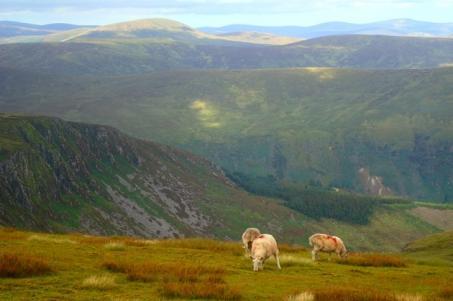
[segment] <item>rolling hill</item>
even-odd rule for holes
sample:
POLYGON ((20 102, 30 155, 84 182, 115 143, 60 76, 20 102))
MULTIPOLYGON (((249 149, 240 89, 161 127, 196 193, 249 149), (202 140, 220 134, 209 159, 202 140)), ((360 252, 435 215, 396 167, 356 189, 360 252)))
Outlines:
MULTIPOLYGON (((360 225, 328 218, 313 219, 286 207, 278 200, 248 194, 233 184, 223 175, 222 171, 209 162, 196 156, 161 145, 131 138, 109 127, 68 122, 52 118, 1 114, 0 119, 0 225, 52 232, 68 232, 75 231, 94 234, 127 235, 145 237, 170 237, 203 236, 237 240, 245 227, 253 225, 278 236, 281 242, 306 243, 307 237, 318 231, 336 233, 349 241, 351 250, 397 250, 410 241, 441 230, 426 218, 415 215, 412 211, 416 208, 433 209, 426 205, 406 201, 378 202, 374 208, 368 223, 360 225)), ((442 210, 453 211, 445 207, 437 206, 442 210)))
MULTIPOLYGON (((286 45, 258 45, 270 40, 277 44, 278 38, 247 33, 236 35, 224 35, 216 36, 203 33, 177 22, 168 20, 152 19, 110 25, 89 29, 80 28, 43 37, 40 43, 16 43, 0 45, 0 67, 41 73, 79 75, 94 74, 115 75, 143 73, 160 70, 203 69, 245 69, 311 67, 371 68, 376 69, 429 68, 452 65, 453 61, 453 39, 350 35, 352 36, 334 36, 308 40, 286 45)), ((19 40, 9 39, 13 42, 19 40)))
POLYGON ((307 39, 335 35, 346 35, 357 34, 405 36, 453 36, 453 23, 440 23, 426 22, 408 19, 395 19, 384 21, 376 22, 365 24, 356 24, 344 22, 331 22, 310 26, 273 26, 235 25, 229 25, 221 27, 203 27, 198 29, 204 32, 220 34, 226 33, 250 31, 301 38, 307 39))
POLYGON ((35 113, 57 116, 76 121, 101 123, 117 127, 132 135, 183 148, 209 158, 229 172, 250 177, 271 177, 277 182, 293 181, 300 184, 382 195, 392 194, 446 202, 452 202, 452 127, 453 68, 426 70, 391 70, 374 71, 316 68, 227 71, 168 71, 134 76, 73 78, 36 76, 28 73, 8 71, 1 79, 0 107, 3 111, 35 113))

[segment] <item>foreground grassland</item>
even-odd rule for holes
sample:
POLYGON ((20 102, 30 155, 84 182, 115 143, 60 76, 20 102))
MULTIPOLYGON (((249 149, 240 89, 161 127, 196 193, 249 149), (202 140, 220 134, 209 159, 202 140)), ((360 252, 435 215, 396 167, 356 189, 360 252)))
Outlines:
POLYGON ((23 232, 5 228, 0 230, 0 256, 16 256, 15 264, 8 266, 8 261, 3 260, 0 266, 0 300, 167 300, 204 299, 243 300, 448 300, 453 294, 450 288, 453 278, 453 233, 439 234, 409 245, 406 251, 400 254, 352 254, 346 262, 328 261, 325 255, 320 263, 312 264, 308 250, 300 247, 281 246, 282 271, 277 270, 272 260, 267 263, 263 272, 252 272, 250 260, 244 256, 239 242, 226 242, 198 239, 170 240, 140 240, 122 237, 96 237, 77 234, 57 235, 23 232), (24 271, 30 271, 30 276, 24 275, 24 271), (4 274, 4 270, 9 270, 10 274, 4 274))

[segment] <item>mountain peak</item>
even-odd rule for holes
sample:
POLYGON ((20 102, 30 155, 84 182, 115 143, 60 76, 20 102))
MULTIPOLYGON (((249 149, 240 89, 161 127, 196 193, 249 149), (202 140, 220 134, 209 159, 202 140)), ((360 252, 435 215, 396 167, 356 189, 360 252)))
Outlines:
POLYGON ((182 23, 172 20, 160 18, 153 18, 151 19, 143 19, 125 22, 118 23, 102 26, 97 28, 96 31, 120 31, 127 32, 143 30, 155 30, 178 31, 194 31, 192 28, 182 23))

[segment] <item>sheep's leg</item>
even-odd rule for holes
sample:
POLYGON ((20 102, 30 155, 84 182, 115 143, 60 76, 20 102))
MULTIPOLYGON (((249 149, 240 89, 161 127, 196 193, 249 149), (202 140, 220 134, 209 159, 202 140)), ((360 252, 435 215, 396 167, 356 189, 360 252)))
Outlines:
POLYGON ((282 270, 281 269, 278 253, 277 252, 274 256, 276 260, 278 269, 282 270))
POLYGON ((331 259, 331 254, 333 253, 329 252, 328 262, 329 261, 330 263, 331 259))
POLYGON ((315 261, 317 260, 317 252, 318 252, 316 248, 315 247, 312 251, 312 260, 315 261))

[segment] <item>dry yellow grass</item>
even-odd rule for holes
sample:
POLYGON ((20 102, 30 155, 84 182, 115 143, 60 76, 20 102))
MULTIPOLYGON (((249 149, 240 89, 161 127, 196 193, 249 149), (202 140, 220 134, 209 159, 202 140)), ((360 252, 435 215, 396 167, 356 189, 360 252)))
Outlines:
POLYGON ((40 258, 30 255, 24 254, 19 254, 5 253, 0 255, 0 277, 18 278, 23 277, 28 277, 46 274, 52 272, 50 265, 44 259, 40 258))
POLYGON ((224 268, 219 268, 181 263, 156 263, 152 262, 134 263, 109 260, 103 263, 104 267, 109 270, 115 272, 125 273, 130 280, 153 281, 160 277, 168 279, 169 278, 176 279, 182 281, 194 282, 203 276, 222 276, 225 272, 224 268))
POLYGON ((126 248, 125 244, 121 242, 113 242, 113 241, 104 245, 104 248, 110 251, 124 251, 126 248))
POLYGON ((314 263, 311 259, 294 254, 283 254, 279 256, 281 264, 284 267, 294 266, 298 265, 305 266, 312 266, 315 264, 314 263))
POLYGON ((395 297, 396 301, 423 301, 426 299, 422 297, 424 296, 417 295, 403 294, 399 295, 396 295, 395 297))
POLYGON ((103 267, 113 272, 120 272, 126 274, 129 280, 133 281, 154 282, 160 284, 160 293, 163 297, 172 298, 205 299, 226 300, 239 300, 241 296, 239 291, 228 286, 223 277, 225 273, 224 269, 220 268, 182 263, 172 264, 174 263, 157 263, 149 262, 141 263, 119 262, 110 260, 103 263, 103 267))
POLYGON ((446 287, 440 291, 439 296, 442 298, 449 300, 453 300, 453 287, 446 287))
POLYGON ((59 243, 57 244, 63 243, 76 244, 77 242, 77 241, 66 238, 62 238, 54 237, 47 235, 39 235, 35 234, 28 237, 28 240, 32 240, 45 242, 52 243, 59 243))
POLYGON ((162 295, 168 298, 200 299, 227 300, 241 300, 241 295, 239 291, 235 289, 230 288, 225 284, 214 283, 207 281, 196 283, 179 282, 167 282, 163 283, 161 290, 162 295))
MULTIPOLYGON (((304 292, 292 295, 287 298, 286 301, 423 301, 428 300, 419 295, 401 294, 397 295, 379 291, 371 291, 357 290, 349 288, 332 288, 328 287, 322 290, 318 290, 314 292, 304 292)), ((435 299, 429 299, 433 301, 435 299)))
POLYGON ((290 296, 285 300, 287 301, 314 301, 315 296, 312 293, 308 292, 304 292, 290 296))
POLYGON ((81 288, 88 289, 107 290, 115 288, 117 285, 116 281, 114 276, 110 275, 95 275, 87 278, 83 280, 81 284, 81 288))

